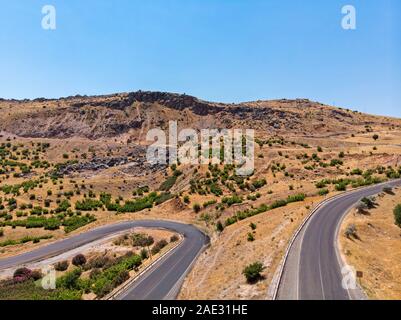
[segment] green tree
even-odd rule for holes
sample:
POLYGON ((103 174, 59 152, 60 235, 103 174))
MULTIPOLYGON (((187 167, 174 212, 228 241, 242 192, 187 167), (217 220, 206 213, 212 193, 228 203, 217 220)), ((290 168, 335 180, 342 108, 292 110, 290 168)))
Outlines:
POLYGON ((196 202, 193 206, 193 210, 197 213, 201 210, 201 206, 197 203, 196 202))
POLYGON ((249 283, 253 283, 260 279, 261 277, 261 273, 265 268, 261 262, 256 262, 252 264, 251 264, 244 268, 243 272, 242 272, 246 278, 248 282, 249 283))
POLYGON ((216 225, 216 227, 217 231, 222 232, 224 229, 224 227, 222 223, 220 222, 222 221, 218 221, 216 225))

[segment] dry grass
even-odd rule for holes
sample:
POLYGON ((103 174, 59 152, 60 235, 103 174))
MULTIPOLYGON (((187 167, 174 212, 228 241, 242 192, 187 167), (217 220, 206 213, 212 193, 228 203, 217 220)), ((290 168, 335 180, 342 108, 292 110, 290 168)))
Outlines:
POLYGON ((401 261, 401 229, 395 225, 393 211, 394 207, 401 202, 401 189, 394 189, 394 195, 382 193, 377 199, 377 207, 371 210, 365 215, 356 213, 354 209, 344 221, 340 233, 340 240, 341 252, 348 264, 352 266, 357 270, 363 272, 363 277, 359 282, 367 294, 371 299, 401 299, 401 266, 398 261, 401 261), (351 224, 355 224, 359 239, 349 239, 344 236, 345 228, 351 224))

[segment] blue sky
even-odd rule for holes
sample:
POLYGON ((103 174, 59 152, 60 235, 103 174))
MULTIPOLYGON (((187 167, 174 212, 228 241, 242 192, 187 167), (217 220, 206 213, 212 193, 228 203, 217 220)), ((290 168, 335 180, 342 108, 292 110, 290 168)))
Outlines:
POLYGON ((282 98, 305 98, 371 113, 401 116, 401 0, 303 0, 109 0, 70 0, 66 1, 50 0, 43 1, 31 0, 0 0, 0 97, 13 98, 58 97, 79 94, 100 94, 141 90, 157 90, 190 94, 206 100, 229 102, 282 98), (57 31, 46 31, 41 28, 42 6, 48 4, 55 5, 57 12, 57 31), (348 4, 355 5, 357 16, 357 29, 345 31, 341 27, 341 7, 348 4))

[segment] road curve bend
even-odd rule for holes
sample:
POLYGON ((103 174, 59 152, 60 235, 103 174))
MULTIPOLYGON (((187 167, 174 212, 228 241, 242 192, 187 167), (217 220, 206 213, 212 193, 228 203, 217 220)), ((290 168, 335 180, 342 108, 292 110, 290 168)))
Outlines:
POLYGON ((338 250, 338 230, 345 216, 349 211, 361 198, 371 196, 380 193, 383 189, 384 185, 393 187, 401 185, 401 180, 395 180, 386 183, 367 187, 348 192, 327 201, 319 207, 302 227, 292 243, 285 263, 276 294, 276 300, 343 300, 364 299, 364 294, 359 288, 346 290, 342 286, 342 276, 341 271, 343 263, 338 250))
POLYGON ((134 283, 123 290, 115 299, 136 300, 152 300, 175 299, 184 278, 190 267, 205 246, 210 240, 205 234, 195 227, 191 225, 170 221, 148 220, 139 220, 137 221, 129 221, 103 226, 75 236, 59 241, 58 241, 23 254, 3 259, 0 259, 0 270, 19 267, 25 265, 41 261, 56 256, 110 236, 126 231, 136 227, 169 229, 184 236, 184 241, 173 250, 158 261, 146 272, 139 277, 134 283))

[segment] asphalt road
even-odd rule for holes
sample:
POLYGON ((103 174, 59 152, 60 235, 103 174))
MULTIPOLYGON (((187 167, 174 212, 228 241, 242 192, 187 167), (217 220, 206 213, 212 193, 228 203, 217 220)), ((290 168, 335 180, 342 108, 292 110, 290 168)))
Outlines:
MULTIPOLYGON (((337 237, 338 239, 338 229, 343 219, 347 213, 361 198, 371 196, 380 193, 383 188, 383 184, 361 189, 347 193, 330 201, 318 209, 301 230, 297 236, 291 248, 285 264, 277 295, 277 300, 344 300, 363 299, 364 295, 359 288, 346 290, 342 286, 342 281, 343 277, 341 271, 343 264, 338 252, 337 237)), ((385 184, 393 187, 401 185, 401 181, 397 180, 385 184)))
POLYGON ((0 260, 0 270, 15 267, 15 268, 52 257, 77 248, 100 239, 137 227, 154 228, 162 228, 171 230, 184 235, 184 241, 178 247, 158 261, 150 270, 141 276, 116 299, 132 300, 136 299, 141 300, 151 300, 174 299, 189 268, 203 248, 209 241, 207 237, 200 230, 193 226, 169 221, 144 220, 142 221, 129 221, 100 227, 64 240, 59 241, 26 253, 16 256, 0 260))

